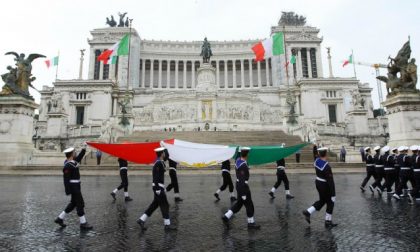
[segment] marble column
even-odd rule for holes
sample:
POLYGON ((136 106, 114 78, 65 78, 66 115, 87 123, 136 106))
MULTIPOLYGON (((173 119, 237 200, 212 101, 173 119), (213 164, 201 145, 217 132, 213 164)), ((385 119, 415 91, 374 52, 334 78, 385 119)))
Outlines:
POLYGON ((236 60, 233 60, 232 63, 233 63, 232 67, 233 75, 233 83, 232 87, 236 89, 237 88, 236 77, 236 60))
POLYGON ((142 61, 142 70, 141 83, 141 87, 144 88, 145 88, 145 76, 146 72, 145 74, 146 68, 145 69, 146 64, 146 60, 144 58, 142 61))
POLYGON ((183 88, 186 89, 187 87, 187 77, 186 79, 187 71, 187 61, 183 61, 183 88))
POLYGON ((266 75, 266 86, 269 87, 270 85, 270 80, 269 76, 270 78, 269 63, 269 59, 267 59, 269 58, 265 59, 265 63, 266 75))
POLYGON ((245 84, 244 83, 244 60, 242 59, 240 60, 241 68, 241 88, 244 88, 245 84))
POLYGON ((302 61, 301 56, 302 54, 300 48, 298 49, 296 49, 298 53, 297 53, 296 57, 297 61, 296 59, 297 76, 297 80, 298 79, 303 77, 302 66, 302 61))
POLYGON ((153 88, 154 88, 154 61, 153 59, 149 62, 151 62, 150 69, 150 87, 153 88))
POLYGON ((158 88, 162 88, 162 60, 159 60, 158 80, 158 88))
POLYGON ((253 72, 252 74, 253 68, 252 63, 252 59, 247 60, 249 61, 249 72, 250 84, 250 88, 254 87, 253 86, 253 72))
POLYGON ((100 66, 99 77, 98 79, 100 80, 103 80, 103 74, 104 66, 103 61, 100 61, 99 68, 100 66))
POLYGON ((178 89, 179 88, 178 83, 178 70, 179 68, 178 63, 179 63, 176 59, 175 64, 175 89, 178 89))
POLYGON ((224 73, 225 77, 224 75, 225 81, 224 88, 227 89, 228 87, 228 69, 227 62, 229 61, 225 60, 224 63, 224 73))
POLYGON ((260 88, 262 86, 261 83, 261 68, 260 61, 258 61, 257 64, 257 71, 258 87, 260 88))
POLYGON ((169 89, 171 85, 170 84, 170 74, 171 60, 167 60, 167 84, 166 88, 167 88, 169 89))
POLYGON ((221 87, 220 82, 220 74, 219 67, 220 61, 216 61, 216 84, 219 89, 221 87))
POLYGON ((192 73, 191 76, 192 74, 191 88, 194 89, 195 87, 195 62, 193 59, 192 64, 192 70, 191 68, 192 73))
POLYGON ((312 71, 310 57, 310 48, 306 48, 307 61, 308 69, 308 74, 309 78, 312 78, 312 71))

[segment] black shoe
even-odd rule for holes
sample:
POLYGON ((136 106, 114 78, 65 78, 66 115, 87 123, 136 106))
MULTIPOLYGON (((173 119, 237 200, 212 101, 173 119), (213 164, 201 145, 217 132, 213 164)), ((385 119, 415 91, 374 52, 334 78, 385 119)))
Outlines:
POLYGON ((255 223, 255 222, 253 223, 248 223, 248 229, 250 229, 259 230, 261 226, 255 223))
POLYGON ((92 227, 88 222, 84 222, 86 223, 80 224, 80 229, 83 230, 88 231, 86 230, 91 230, 93 229, 93 225, 92 227))
POLYGON ((360 186, 361 191, 364 192, 365 192, 365 191, 364 187, 360 186))
POLYGON ((175 197, 174 201, 175 199, 175 202, 182 202, 183 200, 183 199, 179 197, 175 197))
POLYGON ((164 230, 167 231, 176 231, 177 229, 178 228, 172 225, 164 225, 164 230))
POLYGON ((338 224, 334 223, 331 221, 325 221, 325 227, 328 228, 336 227, 338 224))
POLYGON ((371 185, 369 185, 369 188, 372 193, 374 193, 374 187, 371 185))
POLYGON ((220 200, 219 195, 218 193, 214 193, 214 198, 215 196, 217 200, 220 200))
POLYGON ((223 214, 222 220, 224 224, 228 229, 229 227, 229 219, 224 215, 223 214))
POLYGON ((270 195, 271 199, 274 199, 275 198, 274 193, 270 191, 268 194, 270 195))
POLYGON ((294 197, 294 196, 290 194, 286 194, 286 199, 293 199, 294 197))
POLYGON ((57 217, 54 222, 61 226, 63 228, 67 226, 66 223, 65 225, 63 220, 64 219, 62 219, 58 217, 57 217))
POLYGON ((128 196, 124 198, 126 199, 124 200, 127 202, 132 201, 134 200, 130 197, 128 196))
POLYGON ((237 200, 237 198, 233 196, 230 197, 231 202, 233 202, 237 200))
POLYGON ((116 200, 116 194, 113 192, 110 193, 110 195, 114 198, 112 199, 116 200))
POLYGON ((302 213, 305 217, 305 219, 310 225, 310 218, 311 214, 306 210, 303 210, 302 213))
POLYGON ((398 194, 394 193, 392 197, 393 197, 398 200, 400 200, 400 198, 398 194))
POLYGON ((143 220, 139 219, 136 221, 140 226, 142 231, 148 230, 147 229, 147 227, 145 227, 145 222, 143 220))

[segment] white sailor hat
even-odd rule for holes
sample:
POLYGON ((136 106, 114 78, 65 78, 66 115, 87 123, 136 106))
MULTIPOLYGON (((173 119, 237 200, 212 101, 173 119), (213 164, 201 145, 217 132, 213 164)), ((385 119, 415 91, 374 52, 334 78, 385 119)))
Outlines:
POLYGON ((383 152, 388 152, 390 149, 390 147, 388 146, 384 146, 382 149, 383 152))
POLYGON ((287 144, 283 143, 280 145, 284 147, 284 146, 287 144))
POLYGON ((374 151, 380 150, 382 148, 380 146, 376 146, 375 148, 374 146, 374 151))
POLYGON ((248 151, 252 149, 249 147, 242 147, 241 146, 240 151, 248 151))
POLYGON ((396 147, 394 147, 390 150, 393 151, 398 150, 398 148, 396 147))
POLYGON ((329 149, 326 147, 322 147, 317 149, 319 151, 325 151, 329 149))
POLYGON ((365 146, 364 151, 367 151, 371 149, 370 147, 366 147, 365 146))
POLYGON ((160 152, 165 150, 165 147, 159 147, 153 150, 156 152, 160 152))
POLYGON ((418 146, 416 145, 412 145, 411 147, 410 145, 410 150, 413 151, 417 151, 418 150, 418 146))
POLYGON ((63 152, 64 154, 73 152, 75 149, 74 147, 72 147, 65 149, 63 152))
POLYGON ((405 147, 404 146, 400 146, 399 148, 398 146, 398 151, 400 152, 405 150, 405 147))
POLYGON ((408 151, 409 149, 409 147, 408 146, 404 146, 404 150, 408 151))

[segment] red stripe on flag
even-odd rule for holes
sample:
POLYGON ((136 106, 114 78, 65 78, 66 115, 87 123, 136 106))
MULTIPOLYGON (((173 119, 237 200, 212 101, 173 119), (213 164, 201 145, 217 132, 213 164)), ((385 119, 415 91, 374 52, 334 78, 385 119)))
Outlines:
POLYGON ((350 63, 349 60, 345 60, 342 66, 343 67, 350 63))
POLYGON ((103 61, 103 64, 107 64, 110 57, 113 51, 111 50, 106 50, 100 54, 97 59, 99 60, 97 61, 103 61))
POLYGON ((252 49, 254 53, 256 58, 255 57, 255 61, 263 61, 264 59, 265 51, 263 46, 261 42, 260 42, 256 44, 250 49, 252 49))
POLYGON ((45 61, 47 68, 49 68, 51 63, 50 60, 45 60, 45 61))

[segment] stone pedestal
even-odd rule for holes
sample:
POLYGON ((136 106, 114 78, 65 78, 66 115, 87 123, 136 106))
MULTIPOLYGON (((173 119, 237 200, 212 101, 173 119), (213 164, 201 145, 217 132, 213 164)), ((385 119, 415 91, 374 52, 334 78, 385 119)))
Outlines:
POLYGON ((390 139, 388 145, 393 146, 399 146, 404 145, 408 146, 413 145, 420 145, 420 93, 399 93, 392 96, 388 96, 386 100, 382 104, 386 107, 389 127, 389 131, 390 139))
POLYGON ((369 134, 369 130, 367 116, 368 111, 362 108, 357 108, 355 109, 347 112, 347 117, 350 123, 349 123, 348 127, 348 131, 350 135, 356 135, 356 136, 369 134))
POLYGON ((30 160, 32 153, 34 150, 34 145, 32 141, 33 131, 33 122, 34 110, 39 107, 34 101, 20 96, 0 96, 0 166, 10 166, 27 165, 30 160))
POLYGON ((215 92, 217 91, 216 80, 216 69, 213 67, 208 63, 203 63, 197 71, 197 84, 196 91, 199 92, 215 92))

